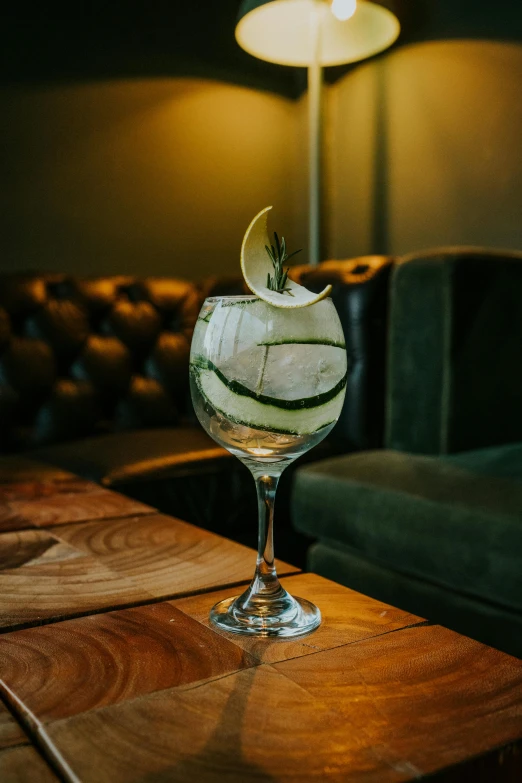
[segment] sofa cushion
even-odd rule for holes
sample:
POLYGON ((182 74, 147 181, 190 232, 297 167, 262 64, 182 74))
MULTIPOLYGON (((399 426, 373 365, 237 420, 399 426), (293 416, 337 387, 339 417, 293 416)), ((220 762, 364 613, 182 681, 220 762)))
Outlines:
POLYGON ((114 487, 142 480, 166 478, 209 469, 210 463, 233 459, 227 451, 219 446, 197 426, 154 429, 115 433, 83 439, 33 450, 24 454, 29 458, 53 464, 108 486, 114 487))
POLYGON ((515 656, 522 657, 522 614, 490 602, 449 589, 442 585, 399 572, 392 567, 380 564, 345 546, 338 544, 334 547, 318 542, 309 549, 307 564, 310 570, 392 606, 396 606, 437 623, 515 656))
MULTIPOLYGON (((391 451, 366 452, 325 460, 297 471, 293 495, 294 524, 300 531, 329 542, 330 547, 338 542, 400 572, 431 581, 452 589, 522 611, 522 487, 518 481, 486 474, 486 454, 473 453, 445 459, 413 455, 391 451)), ((522 446, 510 449, 514 476, 521 462, 522 446)), ((492 449, 492 461, 498 466, 502 461, 499 449, 492 449)), ((501 475, 507 475, 508 454, 504 459, 501 475)))
POLYGON ((522 483, 522 444, 517 443, 507 445, 463 452, 444 456, 443 460, 449 464, 462 467, 476 474, 511 479, 522 483))

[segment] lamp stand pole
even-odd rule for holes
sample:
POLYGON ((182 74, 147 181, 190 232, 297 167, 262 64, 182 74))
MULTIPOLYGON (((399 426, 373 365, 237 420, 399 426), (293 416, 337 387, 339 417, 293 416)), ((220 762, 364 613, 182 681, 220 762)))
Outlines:
POLYGON ((321 45, 321 17, 324 10, 322 3, 316 1, 310 15, 312 54, 311 62, 308 68, 308 112, 309 134, 309 264, 316 265, 320 262, 321 244, 320 240, 321 230, 321 164, 322 130, 321 124, 322 108, 322 84, 323 78, 322 67, 320 63, 321 45))

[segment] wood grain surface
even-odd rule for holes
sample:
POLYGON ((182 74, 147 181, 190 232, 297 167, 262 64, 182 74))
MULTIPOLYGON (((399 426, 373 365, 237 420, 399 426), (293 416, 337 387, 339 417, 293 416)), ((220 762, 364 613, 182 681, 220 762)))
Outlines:
MULTIPOLYGON (((93 523, 65 526, 59 529, 59 535, 73 547, 93 556, 113 571, 132 579, 135 584, 152 596, 161 598, 178 594, 198 592, 250 580, 254 572, 256 556, 251 549, 227 539, 168 516, 158 514, 150 516, 121 520, 110 520, 101 524, 93 523)), ((296 573, 299 569, 278 561, 278 567, 281 573, 296 573)))
POLYGON ((169 690, 48 725, 49 735, 76 774, 86 783, 133 783, 137 781, 184 783, 188 781, 246 783, 250 781, 336 781, 361 780, 368 782, 400 781, 402 776, 367 749, 345 720, 269 666, 263 664, 197 687, 169 690))
POLYGON ((490 748, 517 742, 522 751, 522 661, 514 658, 439 626, 417 626, 359 643, 318 653, 311 658, 305 657, 275 664, 275 669, 347 719, 356 732, 366 734, 371 742, 380 745, 386 758, 389 751, 394 762, 398 757, 416 775, 425 774, 486 752, 490 748))
POLYGON ((47 722, 163 689, 214 678, 256 664, 255 660, 240 648, 211 631, 167 602, 70 620, 65 622, 13 632, 0 637, 1 683, 5 683, 40 721, 47 722))
POLYGON ((75 478, 74 474, 52 465, 30 459, 20 456, 8 455, 0 456, 0 485, 5 484, 13 485, 34 482, 50 482, 54 480, 61 480, 69 478, 75 478))
POLYGON ((0 781, 3 783, 59 783, 59 779, 50 768, 35 749, 31 745, 14 747, 4 750, 0 750, 0 781))
POLYGON ((26 516, 21 515, 11 507, 10 503, 14 501, 24 501, 42 493, 52 494, 56 484, 76 480, 75 475, 51 466, 17 457, 0 457, 0 531, 22 529, 28 527, 35 527, 36 523, 26 516))
POLYGON ((323 629, 299 641, 287 642, 249 643, 235 637, 229 639, 206 627, 206 611, 221 591, 200 596, 79 619, 5 634, 0 640, 4 676, 9 688, 44 725, 47 738, 84 783, 130 781, 247 781, 408 781, 439 772, 442 780, 457 780, 471 769, 477 781, 516 781, 522 766, 522 680, 522 662, 439 626, 433 626, 316 576, 305 574, 283 580, 290 590, 320 602, 325 618, 323 629), (277 663, 259 663, 266 657, 277 663))
MULTIPOLYGON (((7 629, 145 602, 189 594, 249 580, 253 574, 256 555, 248 548, 173 518, 157 514, 139 516, 65 525, 47 530, 39 529, 15 531, 0 534, 0 628, 7 629)), ((281 572, 292 573, 299 569, 280 563, 281 572)))
MULTIPOLYGON (((273 665, 263 664, 202 684, 181 686, 49 724, 47 733, 83 781, 187 781, 249 780, 408 781, 476 759, 501 746, 522 748, 522 662, 436 626, 425 625, 390 632, 378 637, 295 658, 273 665)), ((497 763, 495 781, 517 779, 504 777, 502 768, 497 763)))
POLYGON ((47 481, 36 481, 0 486, 0 530, 15 530, 33 527, 46 527, 74 522, 153 513, 153 509, 139 502, 85 480, 72 477, 66 477, 47 481))
MULTIPOLYGON (((28 743, 29 741, 21 727, 4 704, 0 702, 0 749, 28 743)), ((0 660, 4 661, 0 653, 0 660)))
POLYGON ((24 530, 0 535, 0 564, 0 628, 5 629, 57 619, 81 613, 91 612, 152 598, 131 581, 115 573, 94 557, 72 547, 49 531, 41 530, 24 530))
POLYGON ((320 605, 324 623, 313 635, 292 641, 253 640, 219 633, 208 627, 208 610, 217 600, 238 592, 254 573, 255 552, 144 506, 131 512, 134 502, 64 472, 18 459, 0 461, 0 696, 0 783, 56 783, 57 777, 31 743, 32 738, 60 772, 60 780, 98 783, 184 781, 292 781, 396 783, 432 776, 437 782, 514 783, 522 779, 522 661, 316 576, 279 563, 287 589, 320 605))
POLYGON ((153 509, 116 492, 112 492, 62 469, 20 457, 0 457, 0 532, 35 527, 42 527, 78 521, 151 513, 153 509))
MULTIPOLYGON (((219 632, 260 661, 267 663, 279 661, 358 641, 411 625, 424 622, 423 619, 375 600, 315 574, 305 573, 282 578, 281 583, 291 594, 312 600, 320 609, 322 614, 322 625, 312 635, 301 638, 281 640, 257 639, 219 632)), ((208 627, 210 609, 216 602, 238 593, 238 587, 177 600, 173 602, 179 609, 208 627)))

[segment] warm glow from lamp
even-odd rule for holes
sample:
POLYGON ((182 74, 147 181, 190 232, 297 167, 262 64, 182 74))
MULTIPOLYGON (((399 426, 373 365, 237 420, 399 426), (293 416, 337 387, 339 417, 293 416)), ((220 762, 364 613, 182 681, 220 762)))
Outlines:
POLYGON ((316 264, 320 261, 321 183, 322 87, 322 67, 358 62, 383 51, 394 43, 400 32, 399 20, 390 10, 370 0, 242 0, 235 32, 237 43, 246 51, 262 60, 288 66, 304 66, 308 68, 309 166, 309 263, 316 264))
POLYGON ((340 21, 346 21, 356 12, 356 0, 332 0, 331 5, 331 11, 336 18, 340 21))
MULTIPOLYGON (((315 45, 310 23, 311 12, 315 11, 320 19, 321 31, 319 51, 320 66, 331 66, 360 61, 388 48, 398 37, 400 26, 396 16, 384 7, 366 0, 358 0, 355 10, 349 21, 340 21, 333 13, 333 7, 327 3, 314 0, 248 0, 243 4, 235 34, 239 45, 248 52, 258 58, 283 65, 308 66, 314 61, 315 45)), ((337 0, 344 7, 355 0, 337 0)))

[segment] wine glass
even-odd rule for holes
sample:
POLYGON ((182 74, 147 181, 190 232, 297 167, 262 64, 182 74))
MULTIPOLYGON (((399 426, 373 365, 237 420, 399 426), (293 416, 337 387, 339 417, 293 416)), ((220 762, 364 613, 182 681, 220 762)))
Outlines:
POLYGON ((330 298, 302 308, 278 308, 255 296, 212 296, 206 299, 197 320, 191 347, 190 380, 193 404, 199 421, 212 438, 240 459, 250 470, 256 482, 259 513, 259 542, 256 568, 250 587, 239 596, 221 601, 211 609, 210 620, 216 627, 233 633, 275 637, 301 636, 314 630, 321 622, 320 610, 308 600, 291 596, 279 583, 274 563, 273 530, 273 508, 276 489, 281 473, 292 461, 317 444, 331 431, 341 412, 345 394, 347 363, 344 336, 338 314, 330 298))

